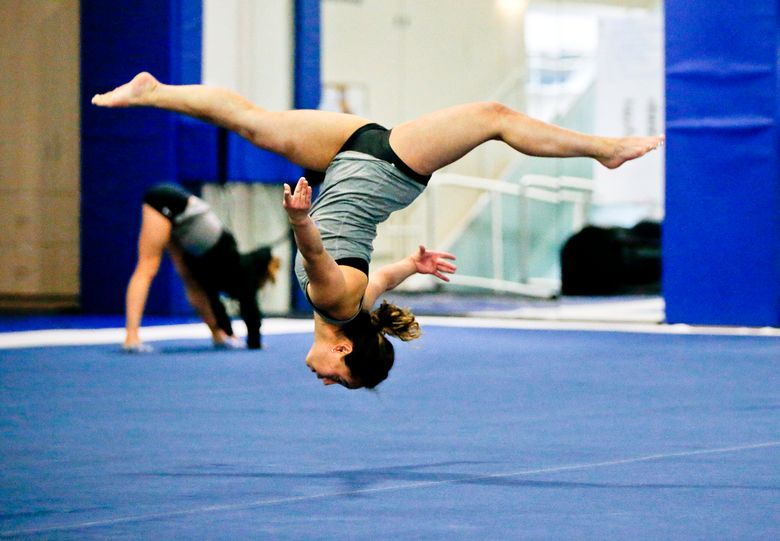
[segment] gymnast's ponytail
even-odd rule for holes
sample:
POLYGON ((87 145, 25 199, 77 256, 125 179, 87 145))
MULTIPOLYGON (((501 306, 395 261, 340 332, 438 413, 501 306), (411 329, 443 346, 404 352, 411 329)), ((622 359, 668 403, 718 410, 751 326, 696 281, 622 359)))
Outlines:
POLYGON ((352 343, 352 351, 345 356, 344 360, 352 377, 360 386, 372 389, 386 378, 394 362, 394 347, 386 335, 393 336, 408 342, 421 336, 421 330, 413 315, 409 310, 401 308, 383 301, 379 308, 371 312, 363 311, 354 319, 340 329, 352 343))
POLYGON ((399 338, 404 341, 409 341, 420 337, 421 333, 419 325, 416 321, 414 315, 407 309, 401 308, 383 301, 379 308, 373 311, 370 315, 373 326, 382 334, 388 334, 399 338))

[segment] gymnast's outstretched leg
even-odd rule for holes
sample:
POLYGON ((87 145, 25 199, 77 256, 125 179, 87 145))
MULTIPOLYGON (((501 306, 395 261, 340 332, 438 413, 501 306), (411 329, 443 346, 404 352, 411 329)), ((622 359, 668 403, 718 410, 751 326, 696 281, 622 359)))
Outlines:
POLYGON ((664 136, 610 138, 584 134, 542 122, 498 103, 485 102, 461 105, 437 111, 400 125, 394 128, 390 137, 390 144, 398 156, 415 171, 421 174, 429 174, 457 160, 479 145, 490 140, 501 140, 518 151, 531 156, 550 157, 587 157, 595 159, 608 168, 617 168, 625 162, 639 157, 663 144, 664 136))
MULTIPOLYGON (((422 174, 429 174, 455 161, 488 140, 501 140, 516 150, 532 156, 553 157, 591 157, 609 168, 615 168, 656 148, 663 142, 663 136, 610 138, 584 134, 542 122, 493 101, 461 105, 434 112, 398 126, 393 130, 390 140, 391 145, 400 158, 415 171, 422 174)), ((269 112, 230 90, 199 85, 165 85, 144 71, 125 84, 105 94, 95 96, 92 101, 96 105, 108 107, 148 106, 173 111, 198 118, 234 131, 261 148, 277 153, 304 167, 321 171, 325 169, 346 140, 357 129, 370 121, 350 114, 308 110, 269 112)))
POLYGON ((91 103, 105 107, 123 107, 146 106, 172 111, 204 120, 237 133, 259 147, 278 154, 303 167, 323 172, 350 135, 358 128, 368 123, 367 119, 348 114, 311 110, 299 110, 276 112, 268 111, 254 104, 237 93, 228 89, 198 85, 169 85, 161 83, 150 74, 143 72, 134 77, 131 81, 107 93, 94 96, 91 103))

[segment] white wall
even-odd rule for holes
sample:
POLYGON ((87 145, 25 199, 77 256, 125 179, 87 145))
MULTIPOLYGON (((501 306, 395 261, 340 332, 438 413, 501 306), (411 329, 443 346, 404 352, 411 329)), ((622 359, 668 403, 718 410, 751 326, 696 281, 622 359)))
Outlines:
POLYGON ((272 110, 289 109, 293 103, 293 82, 294 8, 292 0, 203 0, 203 58, 202 79, 205 84, 227 87, 237 91, 257 104, 272 110))
MULTIPOLYGON (((322 4, 322 50, 323 82, 327 85, 345 85, 361 89, 364 107, 358 112, 389 127, 439 109, 467 102, 496 100, 522 110, 521 84, 510 88, 508 94, 496 92, 509 80, 515 80, 523 68, 525 56, 522 24, 525 2, 513 2, 514 10, 506 10, 506 2, 498 0, 358 0, 354 1, 324 0, 322 4)), ((372 265, 381 266, 416 248, 421 238, 420 228, 426 226, 427 214, 424 204, 415 204, 407 210, 396 213, 379 228, 372 265)), ((496 177, 517 154, 500 143, 489 143, 443 170, 468 175, 496 177)), ((448 231, 478 197, 477 192, 452 190, 443 194, 440 203, 454 210, 446 216, 453 222, 438 224, 437 231, 448 231)))
MULTIPOLYGON (((257 104, 271 110, 284 110, 292 108, 294 96, 294 8, 292 0, 204 0, 203 18, 204 22, 202 79, 204 83, 233 89, 257 104)), ((287 227, 287 220, 281 205, 282 193, 280 187, 255 184, 229 183, 226 187, 206 186, 203 195, 235 235, 241 251, 247 251, 283 237, 287 227)), ((290 291, 291 246, 288 241, 274 247, 274 254, 282 260, 282 267, 277 284, 265 286, 260 295, 262 308, 266 313, 284 313, 289 309, 290 291)))
MULTIPOLYGON (((322 4, 322 57, 323 81, 327 84, 343 83, 365 88, 366 107, 364 113, 372 119, 389 127, 441 108, 467 102, 496 99, 496 91, 513 71, 522 66, 524 60, 522 13, 508 14, 498 0, 413 0, 368 0, 350 1, 324 0, 322 4)), ((485 170, 484 162, 477 152, 450 168, 465 174, 488 174, 501 169, 497 166, 485 170)))

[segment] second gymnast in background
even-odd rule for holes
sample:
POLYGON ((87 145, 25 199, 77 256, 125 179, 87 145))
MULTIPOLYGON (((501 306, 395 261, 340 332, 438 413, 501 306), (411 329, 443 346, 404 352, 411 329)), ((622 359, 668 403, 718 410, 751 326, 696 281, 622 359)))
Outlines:
POLYGON ((261 333, 262 314, 257 299, 258 290, 268 282, 275 282, 280 263, 279 259, 272 256, 270 247, 262 247, 247 253, 239 253, 234 236, 222 223, 206 202, 177 185, 161 183, 146 192, 142 208, 142 222, 138 246, 138 261, 129 283, 126 296, 126 336, 123 347, 126 351, 137 352, 151 350, 140 341, 139 332, 142 317, 151 284, 158 271, 164 252, 168 251, 177 272, 183 281, 188 300, 211 331, 213 342, 216 347, 235 347, 238 343, 233 331, 231 321, 219 294, 224 294, 239 302, 241 316, 247 327, 246 345, 249 349, 262 348, 261 333))

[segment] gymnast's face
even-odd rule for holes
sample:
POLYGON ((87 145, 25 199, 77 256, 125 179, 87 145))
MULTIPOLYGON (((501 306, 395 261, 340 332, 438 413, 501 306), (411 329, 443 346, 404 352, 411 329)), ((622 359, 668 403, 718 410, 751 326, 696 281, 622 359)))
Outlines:
POLYGON ((306 364, 317 376, 325 385, 339 384, 347 388, 353 389, 359 387, 352 378, 349 370, 344 361, 344 356, 351 352, 351 344, 348 342, 342 342, 335 344, 327 344, 314 342, 306 358, 306 364))

